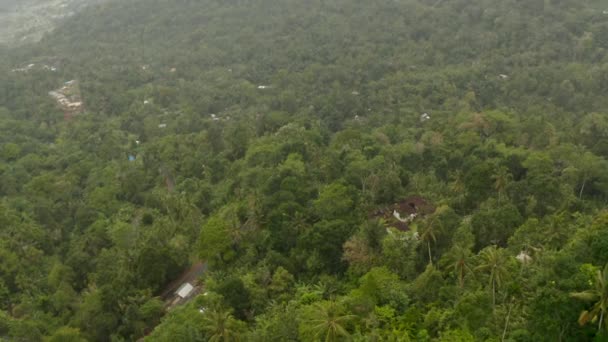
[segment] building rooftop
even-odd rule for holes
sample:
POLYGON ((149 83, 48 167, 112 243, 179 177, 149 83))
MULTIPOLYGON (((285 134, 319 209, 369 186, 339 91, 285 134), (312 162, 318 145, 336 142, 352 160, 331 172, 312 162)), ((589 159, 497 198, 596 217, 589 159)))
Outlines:
POLYGON ((191 294, 194 289, 194 285, 193 287, 190 283, 184 283, 179 287, 175 293, 177 295, 182 298, 186 298, 187 297, 191 294))
POLYGON ((396 203, 389 207, 382 208, 370 213, 370 217, 383 218, 388 226, 393 227, 401 231, 407 231, 410 229, 409 225, 419 217, 421 217, 432 214, 436 209, 436 207, 425 199, 419 196, 411 196, 396 203))

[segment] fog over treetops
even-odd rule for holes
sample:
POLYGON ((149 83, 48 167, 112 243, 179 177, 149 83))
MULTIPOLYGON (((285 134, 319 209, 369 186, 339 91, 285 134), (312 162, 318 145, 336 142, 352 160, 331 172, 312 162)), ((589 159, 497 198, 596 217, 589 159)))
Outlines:
POLYGON ((44 34, 49 32, 61 22, 67 18, 72 16, 78 12, 85 6, 94 3, 98 3, 105 0, 0 0, 0 44, 15 46, 38 41, 44 34))

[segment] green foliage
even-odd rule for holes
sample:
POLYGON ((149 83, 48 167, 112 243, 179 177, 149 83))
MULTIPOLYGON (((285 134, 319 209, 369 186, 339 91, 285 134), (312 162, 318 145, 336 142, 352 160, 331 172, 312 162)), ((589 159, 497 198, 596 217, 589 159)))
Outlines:
POLYGON ((480 263, 475 270, 487 273, 489 281, 489 287, 491 290, 494 306, 496 302, 496 293, 504 283, 508 274, 508 257, 505 250, 499 248, 495 245, 484 248, 479 254, 480 263))
POLYGON ((607 215, 603 210, 608 196, 607 37, 601 1, 510 1, 488 0, 454 1, 296 1, 134 0, 114 1, 82 8, 39 42, 12 49, 0 47, 0 309, 0 341, 121 341, 126 340, 179 341, 415 340, 420 341, 590 341, 605 339, 601 285, 606 272, 596 268, 608 259, 607 215), (174 292, 183 270, 203 260, 202 293, 173 308, 174 292), (84 113, 66 116, 48 93, 76 78, 84 103, 84 113), (402 200, 419 196, 430 204, 428 212, 401 213, 402 225, 393 214, 402 200))
POLYGON ((411 289, 412 293, 419 302, 424 303, 431 303, 439 299, 439 290, 444 284, 444 280, 440 272, 432 264, 428 264, 424 272, 419 275, 412 284, 412 288, 411 289))
POLYGON ((598 270, 597 269, 595 278, 593 281, 594 288, 591 290, 571 293, 571 297, 584 301, 593 302, 593 305, 590 311, 584 310, 580 315, 578 320, 580 325, 584 325, 590 322, 598 321, 598 331, 603 329, 604 331, 608 328, 608 324, 604 319, 608 305, 608 263, 602 271, 598 270))
POLYGON ((184 341, 193 342, 203 340, 205 333, 203 330, 205 320, 204 316, 200 313, 198 308, 194 306, 188 306, 176 309, 170 313, 164 318, 162 323, 148 336, 144 339, 147 341, 157 341, 161 342, 174 340, 177 339, 184 341))
POLYGON ((401 310, 407 307, 409 300, 406 293, 406 288, 397 275, 389 271, 386 267, 381 268, 374 268, 369 272, 359 279, 359 287, 351 292, 350 296, 356 298, 358 297, 369 300, 376 306, 388 306, 392 308, 396 308, 401 310))
POLYGON ((319 195, 319 198, 315 200, 313 204, 316 212, 322 218, 328 220, 340 218, 346 218, 354 215, 354 202, 352 199, 352 191, 343 185, 338 183, 334 183, 322 189, 319 195))
POLYGON ((204 260, 215 261, 221 262, 230 260, 232 253, 231 249, 232 243, 229 233, 228 223, 220 217, 215 216, 208 219, 201 231, 198 247, 200 257, 204 260))
POLYGON ((503 204, 495 203, 492 199, 488 202, 484 203, 476 213, 471 217, 471 226, 476 238, 476 246, 478 249, 491 244, 505 245, 510 236, 514 233, 516 228, 522 223, 522 218, 516 207, 510 203, 503 204))
POLYGON ((392 271, 398 274, 402 278, 407 278, 412 279, 415 275, 415 261, 416 251, 420 243, 420 242, 409 233, 392 232, 392 234, 387 234, 382 241, 382 263, 388 267, 392 271))
POLYGON ((217 292, 223 296, 227 305, 234 310, 236 317, 243 320, 247 315, 247 311, 251 306, 249 293, 240 279, 233 277, 229 277, 220 283, 217 288, 217 292))
POLYGON ((271 297, 280 300, 283 298, 289 298, 289 292, 294 282, 294 276, 285 269, 279 266, 275 271, 272 277, 271 282, 268 287, 268 290, 271 297))
POLYGON ((52 342, 87 342, 81 335, 78 329, 68 327, 64 327, 54 331, 56 332, 45 341, 52 342))
POLYGON ((349 338, 350 334, 347 329, 350 321, 356 317, 352 315, 345 314, 344 309, 337 303, 333 301, 323 302, 312 304, 303 308, 300 317, 300 338, 304 340, 317 340, 329 342, 345 340, 349 338))
POLYGON ((232 341, 239 341, 241 332, 243 329, 243 324, 232 316, 229 311, 218 309, 211 309, 203 313, 202 325, 202 329, 205 333, 208 341, 223 341, 227 342, 232 341))
POLYGON ((440 341, 444 341, 465 342, 471 342, 475 341, 475 338, 468 331, 464 330, 449 330, 442 334, 441 335, 440 341))

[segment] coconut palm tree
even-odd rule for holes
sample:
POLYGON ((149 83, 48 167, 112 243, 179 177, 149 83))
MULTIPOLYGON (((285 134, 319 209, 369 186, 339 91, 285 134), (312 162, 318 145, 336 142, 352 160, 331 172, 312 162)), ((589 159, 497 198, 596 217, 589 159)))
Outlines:
POLYGON ((590 322, 595 322, 599 317, 598 330, 599 331, 603 328, 608 328, 607 320, 603 319, 608 307, 608 265, 607 263, 603 270, 598 270, 595 277, 594 286, 592 289, 581 292, 570 293, 571 297, 590 302, 595 302, 590 310, 584 310, 579 317, 579 324, 584 325, 590 322))
POLYGON ((453 172, 450 174, 451 182, 449 185, 449 188, 453 194, 454 198, 456 199, 458 203, 462 203, 466 196, 466 186, 464 180, 464 173, 460 170, 453 172))
POLYGON ((208 309, 204 314, 202 329, 207 334, 209 342, 217 342, 240 341, 240 327, 239 323, 232 315, 229 311, 221 308, 216 308, 212 309, 208 309))
POLYGON ((429 264, 432 264, 431 242, 436 243, 436 231, 441 225, 441 221, 437 219, 437 215, 435 215, 424 225, 420 235, 420 239, 426 242, 427 246, 428 253, 429 259, 429 264))
POLYGON ((335 301, 327 301, 329 302, 316 303, 312 305, 304 312, 302 321, 302 330, 307 334, 311 334, 314 340, 322 340, 328 342, 338 341, 341 337, 347 339, 350 335, 344 326, 356 316, 352 315, 343 315, 340 308, 335 301))
POLYGON ((504 167, 500 167, 497 172, 493 177, 494 181, 494 187, 498 194, 498 201, 501 202, 504 193, 509 182, 512 180, 513 176, 509 173, 508 169, 504 167))
POLYGON ((472 255, 470 249, 459 245, 455 245, 446 256, 448 263, 446 269, 452 269, 458 280, 459 285, 462 289, 464 286, 464 279, 467 274, 473 273, 473 271, 470 264, 472 255))
POLYGON ((479 255, 481 259, 481 264, 474 269, 480 271, 489 273, 489 281, 492 291, 493 307, 496 303, 495 296, 497 290, 501 285, 507 274, 507 265, 508 259, 505 250, 498 248, 495 244, 482 250, 479 255))

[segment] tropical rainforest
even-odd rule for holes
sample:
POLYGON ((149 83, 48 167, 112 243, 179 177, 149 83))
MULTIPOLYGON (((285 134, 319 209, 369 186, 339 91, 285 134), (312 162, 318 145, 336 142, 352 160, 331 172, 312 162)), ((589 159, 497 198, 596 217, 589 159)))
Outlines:
POLYGON ((604 341, 608 339, 608 100, 608 2, 587 0, 113 0, 90 6, 35 43, 0 50, 0 340, 5 341, 537 341, 604 341), (167 308, 162 291, 196 262, 204 262, 203 290, 184 305, 167 308), (71 80, 78 80, 84 110, 68 117, 48 93, 71 80), (396 221, 394 207, 409 197, 424 202, 434 209, 396 221), (23 66, 50 64, 55 70, 23 66))

